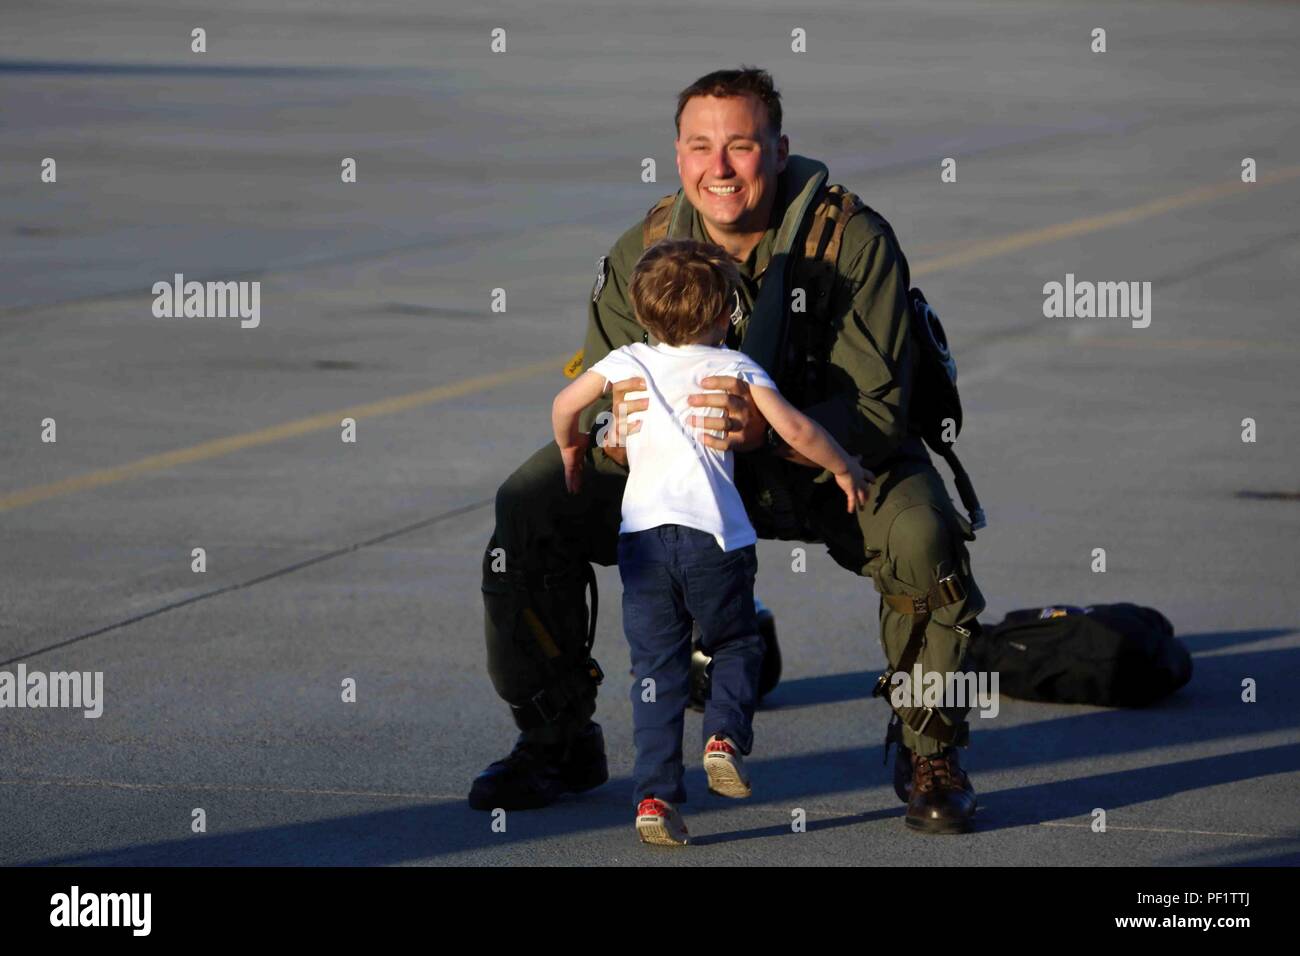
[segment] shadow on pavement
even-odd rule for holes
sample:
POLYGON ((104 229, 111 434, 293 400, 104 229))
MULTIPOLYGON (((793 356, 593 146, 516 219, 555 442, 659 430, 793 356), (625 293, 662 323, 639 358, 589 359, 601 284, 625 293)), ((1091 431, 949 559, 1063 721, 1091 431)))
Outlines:
MULTIPOLYGON (((973 746, 966 760, 980 797, 979 831, 1002 830, 1066 818, 1088 816, 1096 806, 1112 811, 1198 789, 1300 770, 1300 742, 1222 755, 1157 761, 1144 766, 995 791, 980 789, 980 772, 1033 765, 1044 760, 1068 762, 1283 730, 1300 725, 1300 700, 1278 689, 1295 687, 1294 673, 1300 666, 1300 650, 1286 649, 1199 658, 1190 684, 1159 705, 1134 711, 1078 708, 1079 712, 1034 723, 986 729, 973 717, 973 746), (1246 705, 1240 699, 1242 677, 1256 677, 1262 703, 1246 705)), ((216 833, 94 853, 52 857, 32 862, 39 865, 371 865, 394 864, 503 845, 631 826, 630 780, 621 777, 588 794, 563 800, 543 811, 515 811, 507 815, 508 834, 492 833, 490 815, 470 810, 463 801, 391 809, 228 834, 216 833)), ((754 761, 752 765, 759 794, 749 805, 788 807, 805 800, 843 794, 864 799, 864 814, 808 821, 809 831, 902 814, 889 782, 890 768, 882 765, 876 731, 864 731, 863 746, 754 761)), ((1188 642, 1201 649, 1283 635, 1289 631, 1245 631, 1232 634, 1191 635, 1188 642)), ((705 844, 773 837, 791 832, 786 823, 700 839, 705 844)), ((1280 866, 1296 858, 1300 840, 1287 838, 1273 843, 1274 855, 1252 861, 1280 866)), ((687 788, 699 800, 706 790, 702 769, 688 769, 687 788)), ((791 683, 825 687, 859 675, 791 683)))
MULTIPOLYGON (((788 822, 775 825, 693 838, 694 844, 700 846, 725 844, 755 839, 784 836, 793 832, 788 822)), ((888 810, 879 810, 861 814, 846 815, 824 820, 808 820, 806 826, 807 832, 835 829, 840 827, 896 817, 900 816, 900 810, 892 808, 888 810)))

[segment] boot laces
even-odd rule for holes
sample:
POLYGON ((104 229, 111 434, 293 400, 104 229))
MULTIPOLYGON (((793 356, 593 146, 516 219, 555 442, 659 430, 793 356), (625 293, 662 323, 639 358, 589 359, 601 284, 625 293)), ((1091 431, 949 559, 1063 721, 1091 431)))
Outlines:
POLYGON ((510 754, 501 760, 501 764, 512 769, 517 768, 528 768, 545 762, 554 750, 536 742, 520 740, 515 745, 510 754))
POLYGON ((937 789, 961 788, 964 784, 964 774, 957 762, 955 754, 944 753, 931 757, 917 756, 917 786, 922 792, 937 789))

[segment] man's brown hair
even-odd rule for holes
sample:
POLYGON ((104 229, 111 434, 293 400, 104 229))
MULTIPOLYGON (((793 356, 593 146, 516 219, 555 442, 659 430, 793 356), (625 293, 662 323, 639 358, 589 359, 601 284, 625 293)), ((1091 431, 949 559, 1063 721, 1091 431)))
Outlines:
POLYGON ((679 94, 675 122, 679 138, 681 116, 687 102, 694 97, 707 96, 722 98, 745 96, 754 96, 765 106, 768 122, 768 130, 774 138, 780 138, 782 123, 781 95, 775 89, 771 75, 766 70, 742 65, 738 70, 719 70, 701 77, 679 94))
POLYGON ((739 273, 730 255, 721 246, 693 240, 663 239, 646 250, 633 269, 629 285, 630 297, 636 321, 653 334, 657 340, 671 346, 678 346, 694 342, 716 324, 720 316, 730 314, 734 307, 733 296, 741 281, 739 273))

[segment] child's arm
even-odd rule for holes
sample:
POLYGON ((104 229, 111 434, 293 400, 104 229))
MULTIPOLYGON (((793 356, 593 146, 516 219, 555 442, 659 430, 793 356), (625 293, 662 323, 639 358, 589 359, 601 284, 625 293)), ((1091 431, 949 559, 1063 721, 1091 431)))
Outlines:
POLYGON ((581 413, 601 396, 606 386, 606 378, 601 374, 588 370, 563 389, 554 400, 552 410, 552 422, 555 441, 560 449, 564 463, 566 487, 571 494, 580 490, 583 460, 589 441, 589 436, 578 431, 578 423, 581 413))
POLYGON ((866 484, 875 481, 875 475, 861 467, 860 463, 846 452, 831 435, 816 422, 792 406, 778 391, 751 383, 750 392, 759 410, 773 428, 791 447, 833 474, 848 498, 848 511, 864 506, 867 501, 866 484))

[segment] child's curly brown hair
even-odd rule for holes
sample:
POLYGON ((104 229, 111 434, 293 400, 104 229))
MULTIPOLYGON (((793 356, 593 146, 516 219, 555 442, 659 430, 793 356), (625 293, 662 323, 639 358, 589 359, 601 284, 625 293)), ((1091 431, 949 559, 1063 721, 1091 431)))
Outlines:
POLYGON ((719 245, 692 240, 664 239, 647 249, 634 267, 629 285, 630 297, 636 321, 654 335, 656 339, 670 346, 678 346, 695 342, 713 327, 722 315, 730 313, 733 307, 733 297, 742 280, 731 256, 719 245))

